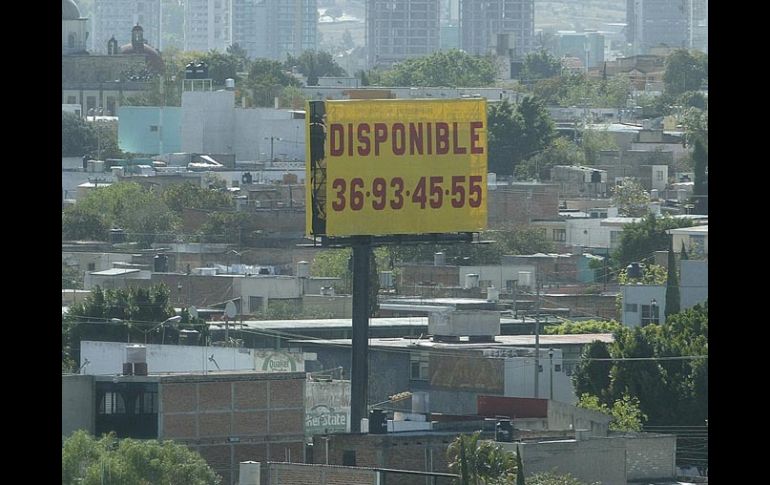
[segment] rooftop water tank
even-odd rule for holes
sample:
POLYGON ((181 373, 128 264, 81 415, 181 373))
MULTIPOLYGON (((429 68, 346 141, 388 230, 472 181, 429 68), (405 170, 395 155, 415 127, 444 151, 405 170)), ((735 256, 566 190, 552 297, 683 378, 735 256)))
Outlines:
POLYGON ((465 279, 465 287, 466 289, 471 288, 475 288, 479 287, 479 275, 477 274, 466 274, 465 279))
POLYGON ((434 253, 434 266, 444 266, 446 263, 446 257, 445 253, 441 252, 438 252, 434 253))
POLYGON ((146 363, 146 355, 147 351, 146 346, 142 345, 130 345, 126 347, 126 360, 125 362, 134 364, 135 363, 146 363))
POLYGON ((301 261, 297 263, 297 276, 300 278, 307 278, 311 275, 309 274, 310 270, 310 263, 306 261, 301 261))

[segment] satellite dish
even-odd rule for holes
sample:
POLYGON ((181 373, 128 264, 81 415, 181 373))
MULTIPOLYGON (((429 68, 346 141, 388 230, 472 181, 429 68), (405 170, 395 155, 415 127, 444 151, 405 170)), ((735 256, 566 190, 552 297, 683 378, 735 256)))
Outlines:
POLYGON ((237 312, 236 306, 235 306, 234 302, 230 301, 229 300, 225 307, 225 315, 230 319, 234 318, 237 312))
POLYGON ((198 318, 198 312, 195 306, 192 306, 188 307, 188 313, 192 319, 194 319, 198 318))

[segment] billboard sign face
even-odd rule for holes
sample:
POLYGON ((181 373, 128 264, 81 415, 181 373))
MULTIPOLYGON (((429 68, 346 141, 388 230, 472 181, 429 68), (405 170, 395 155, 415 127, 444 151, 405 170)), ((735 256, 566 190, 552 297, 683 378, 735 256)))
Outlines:
POLYGON ((302 353, 278 351, 258 350, 254 352, 255 370, 266 372, 291 372, 304 371, 304 359, 302 353))
POLYGON ((454 100, 361 100, 325 101, 323 162, 319 165, 325 168, 325 186, 316 186, 317 196, 322 193, 325 225, 323 234, 315 232, 308 216, 307 234, 334 236, 413 234, 464 232, 475 232, 485 229, 487 218, 487 120, 485 99, 458 99, 454 100))
POLYGON ((305 400, 306 414, 305 434, 311 436, 315 434, 340 433, 350 432, 350 381, 314 382, 309 380, 306 384, 305 400))

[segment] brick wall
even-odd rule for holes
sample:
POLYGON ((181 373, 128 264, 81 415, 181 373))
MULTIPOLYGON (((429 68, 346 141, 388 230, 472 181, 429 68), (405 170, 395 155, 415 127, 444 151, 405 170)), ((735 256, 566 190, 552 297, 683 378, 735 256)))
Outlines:
MULTIPOLYGON (((329 436, 329 464, 340 466, 343 462, 343 452, 355 450, 356 466, 363 467, 385 468, 418 471, 431 471, 448 473, 447 448, 456 437, 456 433, 448 432, 417 435, 411 433, 407 436, 396 433, 381 435, 338 434, 329 436)), ((427 482, 425 476, 399 475, 388 479, 400 485, 422 485, 427 482)), ((321 463, 325 461, 326 442, 323 436, 314 436, 314 463, 321 463)))
POLYGON ((378 484, 376 471, 370 469, 338 466, 332 466, 308 464, 268 463, 262 467, 262 485, 374 485, 378 484))
POLYGON ((628 480, 641 479, 671 479, 675 477, 676 471, 675 463, 676 447, 676 435, 643 434, 632 439, 626 439, 626 467, 628 480))
POLYGON ((532 219, 546 219, 557 218, 559 201, 558 194, 558 184, 550 185, 543 184, 536 186, 529 186, 505 188, 499 188, 493 191, 489 191, 488 214, 488 229, 499 229, 512 226, 529 224, 532 219))
POLYGON ((304 422, 305 412, 304 393, 305 373, 254 374, 223 374, 203 376, 169 376, 161 379, 159 406, 160 417, 159 438, 179 441, 200 452, 203 457, 223 478, 223 484, 237 483, 238 466, 241 461, 281 461, 304 462, 304 422))

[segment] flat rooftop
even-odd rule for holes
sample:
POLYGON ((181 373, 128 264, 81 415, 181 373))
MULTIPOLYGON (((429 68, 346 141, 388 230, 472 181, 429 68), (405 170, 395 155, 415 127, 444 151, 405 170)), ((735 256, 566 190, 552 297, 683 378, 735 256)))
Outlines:
MULTIPOLYGON (((479 350, 492 347, 508 346, 527 347, 535 345, 535 335, 501 335, 496 337, 494 342, 463 343, 436 342, 430 339, 406 338, 369 338, 369 347, 390 348, 415 348, 413 347, 444 349, 475 349, 479 350)), ((597 340, 611 344, 614 340, 612 333, 597 334, 551 335, 540 335, 540 344, 541 348, 549 346, 576 345, 584 345, 597 340)), ((292 340, 291 343, 302 344, 345 346, 352 345, 352 339, 308 339, 306 340, 292 340)))

